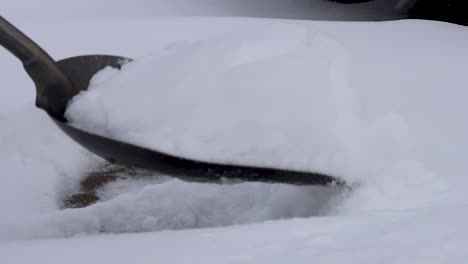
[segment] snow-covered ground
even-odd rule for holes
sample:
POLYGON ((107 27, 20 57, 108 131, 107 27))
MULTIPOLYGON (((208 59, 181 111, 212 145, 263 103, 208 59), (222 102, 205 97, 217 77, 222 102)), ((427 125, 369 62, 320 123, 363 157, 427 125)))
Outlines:
MULTIPOLYGON (((287 46, 318 61, 300 61, 281 52, 284 42, 273 42, 269 51, 267 42, 261 42, 261 49, 246 50, 244 61, 255 64, 253 72, 258 73, 264 66, 255 55, 276 55, 270 61, 278 65, 274 58, 293 59, 287 65, 309 66, 314 70, 309 77, 304 71, 289 71, 280 67, 273 80, 289 81, 296 76, 325 85, 317 88, 331 100, 337 122, 333 123, 332 135, 320 132, 310 142, 325 143, 322 149, 331 153, 308 164, 305 156, 285 159, 284 166, 319 165, 359 184, 352 192, 317 186, 302 187, 274 184, 246 183, 231 185, 193 184, 175 180, 159 182, 117 182, 104 191, 105 201, 86 208, 59 210, 59 199, 76 189, 85 172, 102 161, 77 145, 60 132, 43 112, 33 107, 34 88, 18 61, 3 49, 0 50, 0 90, 0 154, 2 169, 0 191, 0 263, 81 263, 85 262, 142 263, 166 262, 175 263, 344 263, 466 263, 468 234, 465 224, 468 220, 466 185, 468 142, 465 138, 468 128, 464 119, 468 112, 465 88, 468 78, 465 74, 468 38, 466 28, 438 22, 406 21, 378 23, 356 23, 289 21, 237 18, 182 18, 126 17, 101 19, 77 16, 72 19, 54 18, 27 18, 11 13, 11 20, 47 50, 56 59, 82 54, 114 54, 143 59, 168 47, 185 52, 195 46, 203 52, 229 38, 247 41, 247 46, 267 37, 295 44, 287 46), (253 39, 245 38, 240 32, 252 32, 253 39), (324 87, 331 87, 332 94, 323 93, 324 87), (312 75, 319 70, 320 76, 312 75)), ((306 101, 290 102, 289 112, 309 107, 306 101)), ((279 116, 283 129, 293 131, 285 121, 290 116, 279 116)), ((292 144, 308 146, 307 138, 302 134, 299 141, 292 144)), ((303 93, 303 83, 295 87, 303 93)), ((291 154, 287 147, 278 151, 291 154)), ((171 74, 171 68, 164 64, 164 69, 171 74)), ((324 103, 316 98, 310 100, 324 103)))

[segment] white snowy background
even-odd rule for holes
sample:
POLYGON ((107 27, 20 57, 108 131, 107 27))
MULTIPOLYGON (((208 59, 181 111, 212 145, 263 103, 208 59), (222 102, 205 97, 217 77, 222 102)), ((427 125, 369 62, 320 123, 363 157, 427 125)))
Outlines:
MULTIPOLYGON (((56 59, 83 54, 116 54, 134 58, 145 58, 169 47, 197 44, 202 55, 230 38, 255 45, 245 53, 255 73, 262 74, 261 52, 266 56, 278 55, 268 49, 295 48, 317 60, 303 61, 298 65, 318 70, 323 75, 309 76, 303 72, 286 71, 274 77, 285 82, 298 77, 303 81, 316 81, 322 89, 335 88, 330 96, 338 117, 332 142, 329 135, 309 139, 321 146, 320 150, 333 151, 314 163, 307 163, 307 158, 285 147, 283 157, 274 157, 285 166, 319 166, 357 184, 353 191, 317 186, 302 187, 274 184, 246 183, 231 185, 196 184, 173 180, 161 182, 147 181, 120 181, 103 190, 104 201, 83 209, 59 210, 59 202, 63 195, 76 189, 84 173, 102 162, 62 134, 43 112, 34 107, 34 88, 18 61, 4 49, 0 49, 0 162, 1 166, 0 203, 0 263, 96 263, 101 262, 124 263, 312 263, 466 263, 468 256, 467 203, 466 184, 468 148, 466 117, 468 113, 466 102, 468 30, 464 27, 437 22, 409 21, 369 23, 294 21, 225 17, 192 17, 198 15, 236 15, 250 9, 241 4, 231 7, 235 1, 201 1, 199 6, 190 1, 19 1, 1 0, 2 14, 41 45, 56 59), (302 32, 299 37, 289 32, 296 30, 302 32), (265 36, 273 42, 258 41, 265 36), (172 17, 185 14, 191 17, 172 17)), ((304 17, 303 11, 289 9, 287 17, 304 17)), ((266 15, 261 7, 258 16, 275 16, 277 8, 266 15)), ((201 83, 210 80, 208 75, 190 80, 201 83)), ((185 49, 172 57, 186 60, 185 49)), ((174 68, 165 68, 168 74, 176 72, 178 62, 174 60, 174 68)), ((291 101, 286 113, 292 113, 297 105, 291 101)), ((313 155, 315 150, 305 149, 302 154, 313 155)), ((208 62, 206 70, 216 70, 214 66, 208 62)), ((302 90, 305 83, 297 82, 302 90)))

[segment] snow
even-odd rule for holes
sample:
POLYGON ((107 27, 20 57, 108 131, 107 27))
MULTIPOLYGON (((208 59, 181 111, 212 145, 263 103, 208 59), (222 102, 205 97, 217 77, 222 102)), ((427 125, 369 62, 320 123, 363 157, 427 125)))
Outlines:
POLYGON ((145 233, 114 235, 104 235, 93 237, 79 237, 64 239, 25 241, 18 241, 5 244, 1 249, 6 263, 24 263, 36 259, 50 263, 72 263, 95 262, 127 263, 133 261, 141 263, 153 263, 157 261, 176 263, 308 263, 312 261, 323 263, 342 263, 346 261, 352 263, 435 263, 465 263, 467 256, 465 246, 467 241, 466 220, 466 206, 457 206, 396 212, 392 211, 368 213, 350 216, 330 217, 321 217, 306 219, 295 219, 221 228, 199 229, 179 231, 163 231, 155 233, 145 233))
MULTIPOLYGON (((290 64, 313 66, 325 74, 318 76, 309 76, 299 70, 300 77, 323 83, 339 92, 328 94, 321 90, 334 103, 332 108, 338 116, 334 133, 322 136, 338 146, 336 164, 324 159, 323 169, 343 170, 339 174, 360 184, 352 191, 316 186, 301 187, 272 184, 246 183, 231 185, 194 184, 176 180, 116 182, 101 190, 103 201, 87 208, 59 210, 60 198, 76 189, 85 172, 102 162, 62 134, 42 112, 33 107, 34 87, 19 63, 4 50, 0 49, 0 66, 5 73, 0 76, 0 154, 2 166, 0 192, 0 263, 65 263, 101 262, 126 263, 131 262, 210 263, 344 263, 466 263, 468 238, 465 224, 468 220, 466 186, 467 127, 463 118, 467 113, 465 90, 466 28, 437 22, 409 21, 378 23, 339 23, 230 18, 88 18, 81 20, 78 14, 74 19, 50 18, 27 19, 17 15, 12 21, 39 43, 57 59, 80 54, 117 54, 137 59, 138 71, 154 64, 152 57, 163 52, 166 60, 194 50, 202 52, 183 56, 189 59, 232 37, 233 45, 246 36, 241 32, 251 32, 247 43, 260 43, 260 55, 258 47, 241 51, 258 59, 246 62, 259 66, 259 60, 279 54, 290 64), (282 51, 285 47, 321 60, 292 62, 282 51), (260 40, 263 36, 282 41, 272 43, 272 49, 260 40), (350 162, 336 166, 344 158, 350 162), (290 37, 280 39, 279 32, 290 37)), ((278 121, 283 121, 296 111, 308 106, 304 98, 285 93, 277 86, 279 95, 300 100, 278 121)), ((310 166, 307 161, 285 160, 283 166, 310 166)), ((281 69, 285 66, 274 56, 270 60, 281 69)), ((197 76, 186 76, 194 81, 201 81, 197 76)), ((304 93, 303 86, 292 86, 304 93)), ((259 67, 253 67, 252 72, 259 73, 259 67)), ((221 95, 208 90, 213 97, 221 95)), ((281 75, 271 77, 280 81, 281 75)), ((168 74, 174 69, 164 68, 168 74)), ((239 71, 244 77, 248 72, 239 71)))

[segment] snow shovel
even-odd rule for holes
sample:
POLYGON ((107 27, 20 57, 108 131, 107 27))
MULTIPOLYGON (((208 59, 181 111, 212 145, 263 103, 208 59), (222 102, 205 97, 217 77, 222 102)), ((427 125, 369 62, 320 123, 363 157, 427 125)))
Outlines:
POLYGON ((90 151, 112 163, 142 168, 188 181, 224 183, 222 182, 230 182, 253 181, 260 182, 283 183, 301 185, 323 185, 334 184, 345 185, 337 178, 323 174, 314 172, 296 171, 284 169, 213 163, 183 158, 93 134, 70 126, 64 116, 68 101, 82 90, 86 90, 93 75, 107 66, 119 68, 123 61, 131 60, 120 56, 98 55, 87 55, 68 58, 56 62, 40 47, 24 34, 0 15, 0 44, 20 60, 29 76, 34 81, 36 88, 36 106, 46 111, 55 124, 59 126, 68 136, 90 151))

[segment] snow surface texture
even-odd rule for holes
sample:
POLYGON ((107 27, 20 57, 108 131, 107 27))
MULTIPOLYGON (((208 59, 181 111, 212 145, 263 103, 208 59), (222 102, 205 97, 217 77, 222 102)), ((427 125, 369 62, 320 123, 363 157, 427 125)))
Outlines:
MULTIPOLYGON (((309 64, 291 51, 308 52, 314 60, 312 69, 321 72, 322 76, 309 76, 300 70, 298 76, 322 83, 339 94, 319 90, 333 106, 333 133, 321 135, 338 147, 333 155, 356 158, 346 165, 353 173, 340 175, 362 184, 350 194, 322 187, 300 187, 251 183, 227 186, 184 183, 176 180, 142 186, 137 183, 117 197, 111 185, 106 201, 84 209, 57 210, 58 199, 70 189, 76 188, 84 172, 101 161, 76 145, 59 131, 42 112, 33 108, 34 90, 20 64, 4 50, 0 50, 0 66, 9 73, 0 75, 2 94, 9 95, 0 97, 0 151, 2 167, 0 193, 0 263, 78 263, 103 261, 117 263, 152 263, 159 261, 174 263, 308 263, 312 261, 326 263, 466 263, 468 236, 465 226, 468 220, 466 187, 467 127, 464 121, 468 108, 464 102, 466 79, 466 28, 437 22, 347 23, 298 22, 233 18, 179 18, 87 21, 49 21, 16 24, 57 58, 81 54, 103 53, 118 54, 138 59, 139 70, 153 65, 151 53, 166 59, 194 50, 200 53, 185 55, 184 59, 204 54, 207 48, 219 45, 224 49, 223 38, 239 38, 245 30, 247 43, 261 43, 259 56, 244 59, 244 63, 259 64, 264 58, 293 75, 271 54, 277 54, 293 65, 309 64), (230 227, 129 234, 90 236, 104 232, 127 232, 221 226, 250 223, 275 219, 281 220, 230 227), (266 49, 265 44, 255 36, 259 28, 267 30, 259 36, 277 40, 276 27, 288 37, 266 49), (94 41, 83 41, 76 32, 87 32, 94 41), (42 238, 77 236, 81 237, 46 240, 42 238), (63 39, 81 45, 63 45, 63 39), (17 239, 40 238, 31 242, 17 239), (301 219, 286 218, 320 216, 301 219), (281 53, 284 47, 289 53, 281 53)), ((287 116, 279 115, 277 120, 284 121, 293 113, 307 106, 306 99, 279 92, 281 96, 298 100, 298 104, 289 105, 287 116)), ((308 166, 307 162, 288 158, 283 165, 308 166)), ((325 160, 323 169, 341 170, 331 161, 325 160)), ((215 58, 224 58, 224 54, 214 53, 215 58)), ((247 71, 238 70, 236 74, 248 75, 247 71)), ((173 69, 169 67, 161 69, 169 74, 173 69)), ((289 85, 303 93, 302 87, 289 85)), ((326 103, 313 98, 320 106, 326 103)), ((251 73, 259 73, 256 66, 251 73)), ((187 75, 198 82, 198 77, 187 75)), ((275 81, 282 76, 271 76, 275 81)), ((220 67, 218 73, 228 68, 220 67)), ((231 98, 241 98, 241 93, 231 98)))

